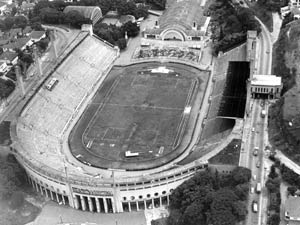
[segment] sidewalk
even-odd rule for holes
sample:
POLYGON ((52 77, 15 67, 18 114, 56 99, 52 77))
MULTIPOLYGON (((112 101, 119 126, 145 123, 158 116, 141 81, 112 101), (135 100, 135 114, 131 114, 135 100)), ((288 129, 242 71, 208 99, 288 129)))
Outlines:
POLYGON ((93 213, 82 211, 76 210, 72 208, 59 205, 53 202, 48 202, 43 208, 39 216, 32 222, 26 225, 54 225, 72 223, 80 224, 85 223, 93 223, 96 225, 146 225, 146 219, 143 211, 137 212, 125 213, 115 214, 93 213))

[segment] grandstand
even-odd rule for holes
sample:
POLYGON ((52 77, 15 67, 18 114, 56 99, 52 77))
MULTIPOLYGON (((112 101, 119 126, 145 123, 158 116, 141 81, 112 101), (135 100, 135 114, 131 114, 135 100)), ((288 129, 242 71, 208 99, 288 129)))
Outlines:
POLYGON ((92 92, 99 79, 103 78, 106 72, 117 55, 116 50, 106 45, 99 40, 91 36, 86 36, 80 44, 54 72, 51 77, 55 77, 60 81, 52 91, 49 91, 44 88, 40 89, 24 110, 19 118, 20 123, 17 126, 17 134, 23 149, 37 161, 42 162, 44 161, 45 156, 49 159, 48 163, 53 163, 53 168, 63 168, 62 161, 57 159, 57 155, 62 153, 60 143, 63 137, 64 130, 73 116, 78 111, 78 107, 89 92, 92 92), (96 56, 93 51, 104 53, 96 56), (85 59, 85 64, 80 63, 85 59))

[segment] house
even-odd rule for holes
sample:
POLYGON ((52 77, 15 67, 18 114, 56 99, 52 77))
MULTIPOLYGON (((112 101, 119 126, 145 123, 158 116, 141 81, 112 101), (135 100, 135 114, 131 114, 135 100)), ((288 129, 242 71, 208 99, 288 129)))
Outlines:
POLYGON ((29 2, 23 1, 20 7, 22 12, 25 13, 26 13, 34 9, 35 3, 31 3, 29 2))
POLYGON ((0 2, 0 14, 3 15, 3 13, 7 8, 7 3, 3 2, 0 2))
POLYGON ((33 29, 29 26, 26 26, 23 30, 23 36, 29 36, 31 34, 32 30, 33 29))
POLYGON ((30 47, 32 45, 31 38, 27 37, 22 37, 24 38, 19 38, 13 42, 7 44, 2 47, 4 51, 8 51, 15 52, 15 49, 19 49, 23 51, 25 50, 28 45, 30 47))
POLYGON ((3 52, 0 56, 0 62, 4 62, 8 65, 16 65, 18 61, 18 54, 14 52, 6 51, 7 52, 3 52))
POLYGON ((46 37, 46 32, 44 31, 32 31, 30 35, 31 40, 32 44, 37 42, 46 37))
POLYGON ((6 63, 4 62, 0 62, 0 73, 6 73, 8 71, 8 67, 6 63))
POLYGON ((16 39, 20 37, 22 37, 23 33, 22 34, 22 29, 20 28, 14 28, 10 30, 9 33, 9 37, 12 38, 16 39))
POLYGON ((8 39, 3 39, 1 40, 0 38, 0 47, 2 47, 10 42, 9 41, 8 39))
POLYGON ((286 201, 285 204, 285 220, 289 221, 289 223, 290 225, 290 222, 296 224, 300 224, 300 197, 289 196, 286 201))

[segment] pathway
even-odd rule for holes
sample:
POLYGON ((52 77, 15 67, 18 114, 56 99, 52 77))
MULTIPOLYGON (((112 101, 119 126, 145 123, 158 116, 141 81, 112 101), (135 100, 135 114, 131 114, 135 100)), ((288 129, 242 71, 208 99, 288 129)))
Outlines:
POLYGON ((93 213, 84 211, 80 211, 69 207, 65 207, 53 202, 48 202, 43 208, 41 214, 32 222, 26 225, 53 225, 73 223, 79 224, 88 223, 93 223, 96 225, 146 225, 146 221, 145 216, 143 211, 137 212, 126 213, 114 214, 93 213))

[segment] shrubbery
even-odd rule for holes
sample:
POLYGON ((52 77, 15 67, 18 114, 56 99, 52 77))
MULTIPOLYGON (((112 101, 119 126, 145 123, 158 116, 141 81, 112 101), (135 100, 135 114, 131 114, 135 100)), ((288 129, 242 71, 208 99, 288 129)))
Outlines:
POLYGON ((249 190, 249 182, 251 175, 251 171, 245 168, 238 167, 229 175, 221 176, 217 173, 212 173, 207 171, 198 173, 192 178, 186 181, 181 185, 175 189, 170 198, 170 206, 171 212, 168 221, 168 225, 186 225, 203 224, 220 225, 218 224, 228 225, 235 224, 236 222, 244 220, 247 213, 246 203, 243 201, 245 200, 249 190))
POLYGON ((247 30, 255 30, 259 33, 261 30, 260 25, 256 19, 255 20, 254 13, 248 8, 242 7, 238 5, 233 6, 232 2, 229 0, 216 0, 209 8, 209 13, 212 18, 211 22, 213 45, 214 53, 216 54, 220 51, 226 51, 229 49, 246 40, 247 30))
POLYGON ((15 84, 10 80, 5 80, 0 78, 0 99, 4 99, 8 97, 13 91, 15 88, 15 84))

